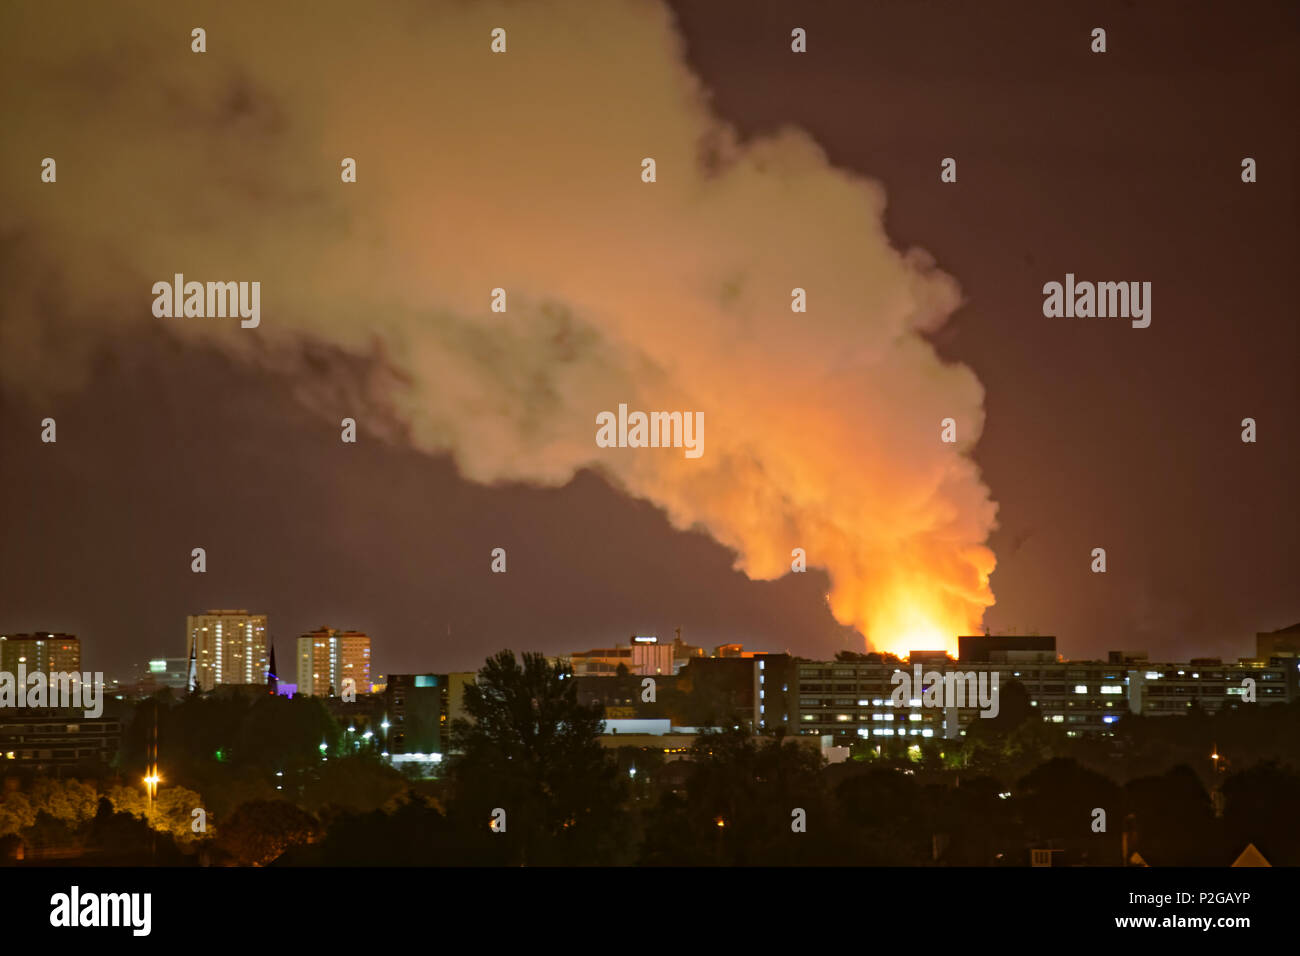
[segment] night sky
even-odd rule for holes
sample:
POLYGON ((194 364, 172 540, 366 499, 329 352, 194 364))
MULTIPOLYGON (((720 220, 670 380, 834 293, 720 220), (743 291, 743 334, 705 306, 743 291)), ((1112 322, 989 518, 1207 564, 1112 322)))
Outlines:
MULTIPOLYGON (((896 247, 922 247, 960 287, 961 301, 945 324, 925 333, 944 362, 967 365, 982 386, 985 421, 972 455, 997 511, 988 628, 1053 634, 1070 658, 1141 649, 1157 658, 1250 654, 1254 634, 1300 621, 1296 502, 1300 400, 1294 271, 1299 255, 1300 10, 1293 2, 1032 4, 711 2, 680 0, 672 5, 689 66, 743 142, 795 126, 820 145, 830 165, 879 182, 887 201, 883 228, 896 247), (1134 330, 1126 320, 1044 318, 1042 288, 1070 272, 1091 281, 1151 281, 1152 326, 1134 330), (808 54, 790 54, 790 28, 808 30, 808 54), (957 158, 958 182, 939 182, 940 159, 957 158), (1108 53, 1088 51, 1093 26, 1107 29, 1108 53), (1108 573, 1090 573, 1092 548, 1106 548, 1108 573), (1240 181, 1244 156, 1258 160, 1258 183, 1240 181), (1258 421, 1258 443, 1240 441, 1242 418, 1258 421)), ((0 373, 0 632, 69 631, 82 637, 84 666, 122 677, 148 657, 184 655, 184 615, 216 607, 267 613, 283 671, 299 634, 323 624, 371 634, 375 673, 473 669, 500 647, 563 653, 653 633, 708 647, 727 642, 821 658, 866 644, 831 615, 823 570, 754 582, 704 529, 676 530, 663 509, 584 467, 570 480, 469 482, 459 461, 410 429, 409 406, 392 396, 402 381, 364 334, 293 335, 296 346, 262 359, 148 318, 150 282, 184 268, 151 263, 120 292, 114 255, 90 262, 42 221, 40 190, 58 190, 65 214, 79 203, 78 169, 98 160, 61 145, 60 133, 84 121, 89 93, 148 60, 154 35, 143 31, 106 58, 31 76, 23 88, 6 72, 3 113, 27 118, 0 143, 0 373), (356 446, 340 443, 337 420, 353 413, 363 422, 356 446), (61 155, 57 185, 39 183, 39 159, 61 155), (509 573, 489 573, 489 551, 507 548, 509 573), (57 418, 58 444, 40 443, 40 421, 57 418), (190 573, 192 547, 207 548, 207 574, 190 573), (20 353, 35 327, 41 348, 20 353)), ((312 102, 311 89, 279 93, 250 80, 240 109, 280 142, 292 142, 295 102, 312 102)), ((124 121, 111 156, 153 155, 165 138, 229 120, 209 113, 183 119, 157 112, 153 126, 124 121)), ((177 53, 161 75, 190 67, 189 26, 209 24, 211 58, 236 39, 215 3, 175 19, 177 53)), ((439 131, 438 149, 456 151, 455 123, 420 110, 418 91, 391 91, 394 143, 422 124, 439 131)), ((49 42, 49 24, 8 9, 0 18, 0 58, 49 42)), ((136 250, 149 224, 128 219, 98 224, 104 249, 136 250)), ((115 166, 125 208, 175 203, 115 166)), ((373 56, 387 34, 339 17, 327 26, 373 56)), ((185 228, 203 235, 221 206, 198 200, 185 228)), ((252 231, 260 255, 278 255, 273 216, 252 231)), ((309 45, 283 51, 282 77, 314 58, 309 45)), ((257 274, 194 265, 195 278, 257 278, 257 274)), ((107 94, 93 114, 111 125, 117 101, 107 94)), ((94 31, 97 24, 68 17, 57 29, 94 31)), ((251 190, 249 206, 288 201, 251 190)), ((484 16, 511 28, 510 6, 484 16)), ((313 186, 292 201, 313 210, 313 186)), ((352 16, 382 20, 385 4, 352 16)), ((511 57, 528 36, 511 30, 511 57)))

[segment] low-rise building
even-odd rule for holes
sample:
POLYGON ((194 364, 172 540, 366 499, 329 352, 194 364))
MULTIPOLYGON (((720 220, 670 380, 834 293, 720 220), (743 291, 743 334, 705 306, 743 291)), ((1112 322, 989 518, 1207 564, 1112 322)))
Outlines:
POLYGON ((76 710, 6 710, 0 711, 0 768, 58 774, 86 769, 97 770, 106 766, 115 758, 121 739, 121 723, 117 717, 88 718, 76 710))
POLYGON ((1185 663, 1152 663, 1142 654, 1110 653, 1106 662, 1059 660, 1053 636, 981 636, 959 638, 959 646, 969 657, 955 661, 941 652, 915 652, 903 661, 868 654, 861 660, 826 662, 799 661, 795 722, 799 734, 872 739, 953 737, 962 734, 972 722, 1001 709, 999 705, 981 708, 975 689, 991 689, 995 675, 999 693, 1011 681, 1019 682, 1044 721, 1062 726, 1068 736, 1113 734, 1115 724, 1126 714, 1162 716, 1184 713, 1196 706, 1209 713, 1252 701, 1268 706, 1298 699, 1294 663, 1283 659, 1262 660, 1246 659, 1228 665, 1217 659, 1195 659, 1185 663), (925 700, 940 680, 959 692, 954 701, 934 693, 935 706, 925 700), (894 675, 907 676, 906 685, 894 675))
POLYGON ((568 660, 575 677, 614 677, 621 664, 632 674, 640 676, 674 675, 674 645, 659 643, 656 636, 632 636, 628 645, 617 645, 612 648, 601 648, 568 654, 568 660))

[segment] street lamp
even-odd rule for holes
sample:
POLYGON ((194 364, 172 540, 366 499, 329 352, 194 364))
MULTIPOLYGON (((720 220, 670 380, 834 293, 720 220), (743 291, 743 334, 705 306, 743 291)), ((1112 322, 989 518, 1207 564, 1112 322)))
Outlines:
POLYGON ((161 780, 160 776, 155 765, 149 774, 144 777, 143 781, 146 787, 149 800, 150 811, 152 812, 152 804, 157 792, 157 787, 161 780))
POLYGON ((149 817, 152 826, 153 807, 154 801, 161 778, 158 772, 157 758, 158 742, 158 703, 155 698, 154 705, 154 718, 148 748, 148 758, 146 775, 142 778, 147 790, 149 817))

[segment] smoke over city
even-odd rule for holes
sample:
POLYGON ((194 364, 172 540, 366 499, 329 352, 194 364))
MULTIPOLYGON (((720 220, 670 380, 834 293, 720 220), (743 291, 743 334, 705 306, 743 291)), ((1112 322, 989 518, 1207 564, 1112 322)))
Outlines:
POLYGON ((10 143, 41 143, 39 155, 9 147, 0 158, 0 241, 7 299, 0 314, 0 374, 29 393, 80 386, 92 355, 121 332, 152 328, 306 380, 303 350, 319 344, 365 360, 373 372, 351 410, 364 432, 380 408, 404 425, 403 439, 428 452, 449 452, 472 481, 564 484, 580 467, 595 467, 626 492, 662 507, 677 527, 699 527, 736 552, 737 567, 758 580, 789 573, 794 548, 830 574, 832 612, 884 650, 948 646, 981 624, 995 558, 985 545, 997 511, 968 454, 983 429, 983 388, 968 367, 944 362, 926 339, 962 302, 957 284, 922 250, 897 249, 887 236, 882 186, 836 168, 813 140, 795 128, 743 143, 711 109, 666 8, 651 2, 466 5, 434 12, 415 2, 350 32, 337 29, 355 8, 335 1, 296 10, 235 1, 195 13, 127 3, 77 13, 98 22, 69 30, 58 7, 23 6, 0 13, 4 31, 32 38, 0 64, 0 102, 10 143), (179 273, 195 281, 260 282, 260 324, 251 330, 234 318, 154 317, 150 287, 179 273), (703 414, 704 453, 597 446, 597 415, 619 407, 703 414), (57 186, 39 181, 42 157, 57 159, 57 186), (506 29, 507 54, 489 52, 491 30, 506 29), (207 53, 191 53, 191 29, 205 28, 207 53), (356 160, 356 183, 340 181, 342 159, 356 160), (941 442, 941 421, 954 419, 957 442, 941 442), (791 311, 793 289, 805 290, 807 312, 791 311), (506 312, 492 312, 493 289, 505 290, 506 312), (655 182, 642 181, 645 158, 654 159, 655 182))

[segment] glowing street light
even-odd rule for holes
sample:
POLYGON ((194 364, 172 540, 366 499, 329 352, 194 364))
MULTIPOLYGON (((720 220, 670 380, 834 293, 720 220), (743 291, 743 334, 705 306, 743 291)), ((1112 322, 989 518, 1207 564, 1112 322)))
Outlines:
POLYGON ((161 779, 156 764, 151 766, 149 773, 142 779, 146 789, 148 800, 148 812, 149 818, 152 822, 154 802, 161 779))

